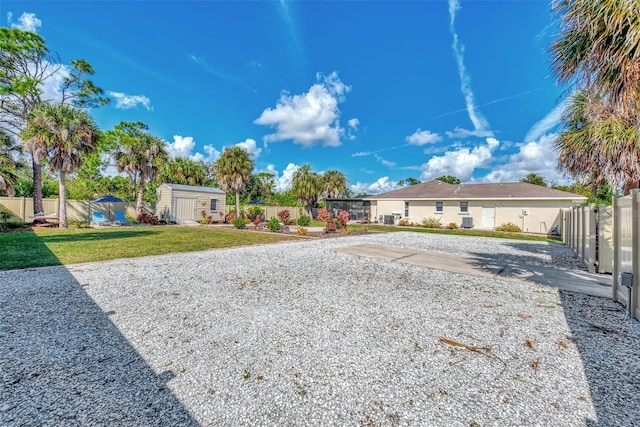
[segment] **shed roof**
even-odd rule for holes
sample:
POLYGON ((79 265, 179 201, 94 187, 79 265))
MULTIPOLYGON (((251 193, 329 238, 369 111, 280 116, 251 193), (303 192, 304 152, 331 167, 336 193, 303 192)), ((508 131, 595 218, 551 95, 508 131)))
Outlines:
POLYGON ((413 199, 462 199, 466 200, 481 199, 503 200, 508 199, 541 199, 564 200, 586 200, 586 197, 572 193, 523 182, 497 183, 451 184, 436 180, 426 182, 373 196, 366 197, 371 200, 398 199, 408 200, 413 199))
POLYGON ((173 190, 187 191, 196 192, 200 192, 220 194, 225 194, 225 192, 217 188, 209 187, 193 186, 177 184, 168 183, 164 183, 160 186, 165 186, 173 190))

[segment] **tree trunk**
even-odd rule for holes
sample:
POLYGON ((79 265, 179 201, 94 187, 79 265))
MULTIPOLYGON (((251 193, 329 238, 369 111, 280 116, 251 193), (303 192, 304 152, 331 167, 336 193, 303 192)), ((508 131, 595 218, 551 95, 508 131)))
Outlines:
POLYGON ((32 155, 33 185, 34 183, 33 191, 34 213, 33 211, 34 216, 39 213, 46 214, 43 207, 42 180, 42 171, 41 162, 32 155))
POLYGON ((68 225, 66 211, 66 173, 61 171, 59 173, 59 228, 64 229, 68 228, 68 225))
POLYGON ((143 212, 144 191, 144 187, 145 181, 143 177, 140 177, 139 184, 137 200, 137 205, 136 209, 139 215, 143 212))
POLYGON ((237 218, 239 218, 241 217, 240 212, 240 198, 239 191, 237 191, 235 192, 236 200, 236 212, 237 218))
POLYGON ((625 196, 630 194, 631 189, 634 189, 639 188, 640 182, 636 180, 634 181, 629 181, 625 182, 625 185, 623 191, 623 195, 625 196))

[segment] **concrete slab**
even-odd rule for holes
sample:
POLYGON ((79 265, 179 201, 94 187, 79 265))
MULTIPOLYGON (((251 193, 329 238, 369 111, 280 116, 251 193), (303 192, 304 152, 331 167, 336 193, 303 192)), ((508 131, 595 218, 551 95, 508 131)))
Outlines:
POLYGON ((468 257, 456 255, 406 249, 380 245, 364 244, 340 248, 335 251, 353 255, 403 263, 452 272, 462 274, 472 275, 522 283, 534 283, 560 289, 594 296, 610 298, 612 282, 610 276, 589 273, 577 270, 566 270, 552 267, 524 265, 502 262, 498 259, 489 261, 484 258, 468 257))

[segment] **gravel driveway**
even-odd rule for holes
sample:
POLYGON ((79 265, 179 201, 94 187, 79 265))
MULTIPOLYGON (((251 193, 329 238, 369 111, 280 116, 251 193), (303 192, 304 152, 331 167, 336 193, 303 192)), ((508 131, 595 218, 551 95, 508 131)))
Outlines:
POLYGON ((524 264, 577 268, 579 264, 565 245, 412 233, 388 233, 149 257, 70 266, 0 272, 0 425, 100 425, 153 426, 182 425, 221 426, 243 425, 454 426, 522 425, 549 426, 630 426, 640 424, 640 323, 626 319, 622 306, 605 299, 561 292, 541 286, 514 283, 335 253, 333 247, 370 243, 457 254, 500 257, 524 264))

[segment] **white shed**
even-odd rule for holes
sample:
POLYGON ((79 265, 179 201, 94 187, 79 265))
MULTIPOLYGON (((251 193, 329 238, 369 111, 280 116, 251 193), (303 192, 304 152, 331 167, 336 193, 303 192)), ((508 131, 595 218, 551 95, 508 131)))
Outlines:
POLYGON ((226 196, 225 192, 217 188, 162 183, 156 191, 157 200, 156 205, 156 214, 160 220, 164 220, 168 219, 172 222, 180 224, 193 223, 202 219, 211 216, 213 221, 221 223, 224 219, 226 206, 225 205, 226 196))

